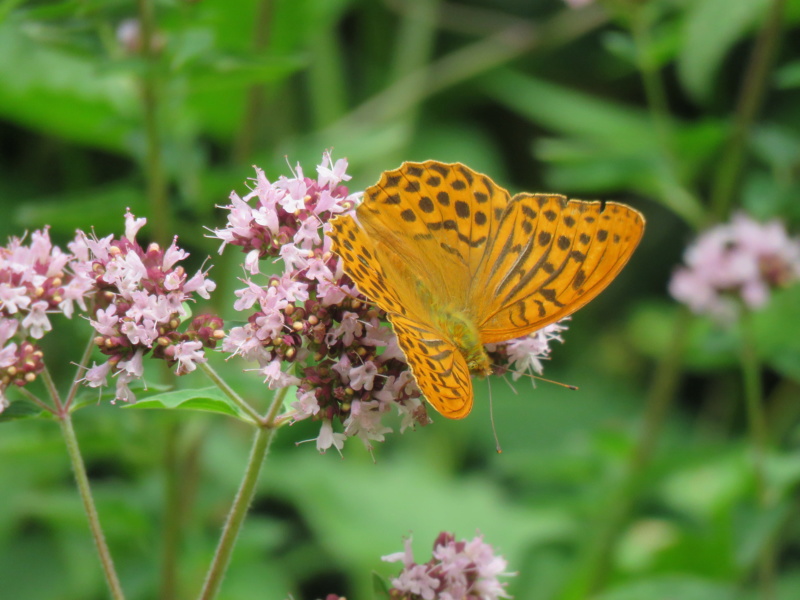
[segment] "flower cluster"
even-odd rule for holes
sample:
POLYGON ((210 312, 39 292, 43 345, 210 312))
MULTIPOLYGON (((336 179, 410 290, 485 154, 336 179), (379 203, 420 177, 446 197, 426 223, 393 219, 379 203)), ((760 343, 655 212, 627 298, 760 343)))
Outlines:
POLYGON ((136 398, 128 386, 132 381, 143 376, 143 357, 151 352, 154 357, 164 359, 181 374, 193 371, 198 363, 205 362, 204 347, 213 348, 221 337, 221 320, 216 317, 196 317, 186 332, 180 333, 178 328, 188 313, 184 305, 195 293, 206 299, 216 286, 201 270, 190 278, 178 263, 188 257, 188 253, 178 247, 175 240, 166 250, 153 242, 145 250, 136 240, 136 235, 147 220, 137 219, 129 211, 126 215, 125 235, 118 239, 111 236, 100 239, 82 233, 68 246, 77 259, 73 267, 82 277, 91 280, 97 291, 94 318, 90 321, 97 333, 95 342, 100 351, 109 357, 107 361, 88 370, 83 381, 91 387, 105 386, 108 374, 116 376, 116 399, 133 402, 136 398))
POLYGON ((709 315, 725 323, 735 319, 742 305, 749 309, 759 309, 767 303, 771 290, 800 279, 800 241, 789 238, 783 224, 777 221, 762 224, 741 213, 734 216, 730 223, 716 226, 703 233, 685 252, 685 266, 676 270, 669 284, 669 290, 673 297, 689 306, 694 313, 709 315))
POLYGON ((478 536, 469 541, 455 541, 453 534, 442 532, 435 541, 431 560, 423 564, 414 563, 410 538, 406 539, 404 552, 383 556, 383 560, 389 562, 403 562, 403 569, 399 576, 391 581, 390 597, 394 600, 461 600, 468 599, 493 600, 510 597, 505 591, 506 583, 498 580, 499 576, 514 575, 506 572, 507 562, 502 556, 495 555, 491 546, 483 542, 483 536, 478 536))
POLYGON ((71 268, 72 257, 51 243, 48 229, 35 231, 31 236, 30 244, 26 245, 22 239, 11 238, 8 245, 0 249, 0 412, 6 406, 5 391, 9 385, 23 386, 33 381, 43 368, 42 353, 37 344, 31 341, 40 339, 52 328, 49 315, 60 312, 69 318, 73 315, 76 302, 82 310, 86 309, 86 297, 93 288, 93 281, 71 268))
POLYGON ((566 331, 567 327, 566 323, 571 317, 567 317, 529 335, 499 343, 486 345, 486 349, 490 357, 492 364, 501 367, 495 370, 495 374, 500 375, 510 371, 515 381, 529 371, 541 376, 543 369, 542 361, 548 359, 551 351, 550 342, 555 341, 563 343, 562 332, 566 331))
POLYGON ((243 197, 232 192, 227 226, 213 233, 227 245, 239 245, 246 254, 244 266, 251 276, 261 275, 269 257, 282 264, 280 273, 262 274, 269 279, 264 285, 250 277, 243 279, 244 287, 236 292, 235 310, 250 312, 245 325, 231 329, 222 350, 257 363, 262 376, 272 389, 297 386, 297 395, 288 416, 294 420, 313 418, 322 422, 316 445, 321 452, 333 446, 340 451, 346 437, 358 436, 369 447, 371 441, 382 441, 389 429, 381 419, 395 407, 404 417, 402 429, 415 422, 427 422, 418 391, 383 313, 366 301, 342 272, 338 257, 330 251, 330 240, 324 233, 332 216, 353 209, 360 195, 350 194, 342 182, 349 180, 344 158, 333 162, 328 152, 324 154, 315 179, 306 177, 298 164, 292 178, 282 176, 272 183, 259 168, 251 191, 243 197), (340 422, 343 433, 334 431, 334 422, 340 422))

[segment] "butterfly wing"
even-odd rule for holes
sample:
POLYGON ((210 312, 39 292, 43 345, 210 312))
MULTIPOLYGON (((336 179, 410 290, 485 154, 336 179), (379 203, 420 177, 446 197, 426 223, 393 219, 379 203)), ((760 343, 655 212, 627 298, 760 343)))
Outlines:
POLYGON ((419 299, 412 295, 407 283, 412 274, 408 272, 398 273, 403 267, 392 253, 379 242, 375 243, 351 216, 341 216, 331 220, 333 249, 342 259, 345 270, 362 292, 388 313, 399 343, 418 385, 428 401, 437 411, 449 418, 462 418, 470 412, 472 404, 472 389, 469 370, 464 359, 453 344, 445 339, 442 333, 431 328, 426 310, 420 307, 419 299))
POLYGON ((473 403, 473 393, 470 373, 466 362, 461 354, 452 343, 441 338, 441 334, 426 328, 414 321, 397 314, 390 314, 389 318, 397 335, 399 344, 406 357, 416 381, 426 399, 439 413, 448 418, 457 419, 466 417, 471 410, 473 403))
POLYGON ((510 199, 508 192, 484 176, 458 163, 448 164, 432 161, 420 163, 406 162, 398 169, 383 173, 378 183, 365 191, 364 201, 357 212, 361 224, 370 238, 383 245, 412 276, 418 282, 410 292, 412 296, 421 296, 421 304, 436 317, 436 312, 448 309, 464 310, 469 308, 469 292, 473 277, 486 255, 487 248, 494 236, 498 221, 510 199))
POLYGON ((387 276, 372 240, 366 235, 352 216, 338 216, 330 221, 332 229, 328 234, 332 241, 332 251, 342 258, 345 272, 356 284, 359 290, 378 305, 383 310, 389 313, 400 313, 405 311, 404 303, 392 280, 387 276))
POLYGON ((469 413, 473 400, 469 368, 454 339, 446 331, 449 311, 471 311, 468 296, 474 273, 482 262, 511 195, 488 178, 462 165, 428 161, 421 163, 406 162, 396 170, 384 172, 376 185, 367 188, 363 202, 357 211, 358 223, 351 216, 333 219, 333 250, 343 258, 345 270, 363 293, 388 312, 400 344, 420 388, 430 403, 447 418, 462 418, 469 413))
POLYGON ((503 341, 530 333, 573 313, 598 295, 616 276, 629 259, 642 237, 645 221, 640 212, 622 204, 568 200, 560 195, 519 194, 511 200, 499 221, 497 234, 480 269, 475 275, 471 293, 473 303, 479 307, 481 340, 485 343, 503 341))

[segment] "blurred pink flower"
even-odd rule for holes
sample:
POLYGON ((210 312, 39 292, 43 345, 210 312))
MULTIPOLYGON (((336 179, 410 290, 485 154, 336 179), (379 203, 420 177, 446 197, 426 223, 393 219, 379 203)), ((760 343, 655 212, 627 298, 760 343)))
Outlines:
POLYGON ((771 290, 783 286, 800 279, 800 241, 790 238, 781 222, 760 223, 740 212, 727 224, 718 225, 707 230, 686 250, 684 258, 686 265, 676 270, 669 284, 669 290, 673 297, 686 304, 697 314, 707 314, 723 322, 729 322, 736 318, 741 306, 754 310, 761 308, 768 302, 771 290))
POLYGON ((505 591, 506 582, 501 583, 497 577, 514 575, 506 572, 507 562, 500 556, 495 554, 491 546, 483 542, 483 536, 478 536, 469 541, 455 541, 453 534, 442 532, 435 541, 432 558, 427 563, 419 564, 414 562, 410 538, 405 539, 405 551, 381 557, 385 562, 402 562, 404 567, 399 576, 391 581, 390 596, 411 600, 462 600, 466 599, 491 600, 510 597, 505 591))

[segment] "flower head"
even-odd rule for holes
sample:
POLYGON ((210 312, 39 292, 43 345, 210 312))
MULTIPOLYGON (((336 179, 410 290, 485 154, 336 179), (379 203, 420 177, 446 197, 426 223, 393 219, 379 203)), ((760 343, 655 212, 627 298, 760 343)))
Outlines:
POLYGON ((135 399, 128 384, 143 376, 143 357, 148 354, 166 360, 179 375, 193 371, 197 364, 206 361, 202 348, 213 348, 220 339, 221 321, 218 317, 197 316, 183 334, 178 329, 188 312, 183 304, 193 299, 194 293, 206 299, 216 286, 202 271, 190 277, 179 263, 189 255, 177 246, 176 239, 166 250, 153 242, 145 249, 136 241, 137 234, 147 221, 128 212, 126 216, 125 236, 117 239, 112 236, 100 239, 81 233, 70 246, 71 251, 84 259, 75 267, 83 276, 91 281, 98 291, 94 316, 90 321, 97 333, 95 342, 102 353, 109 357, 107 362, 88 369, 83 382, 93 388, 105 385, 108 373, 116 377, 116 398, 130 402, 135 399))
POLYGON ((483 536, 478 536, 469 541, 456 541, 453 534, 442 532, 434 543, 432 558, 427 563, 419 564, 414 562, 410 538, 405 540, 405 551, 385 556, 383 560, 389 562, 403 562, 403 569, 399 576, 391 581, 390 597, 397 600, 493 600, 510 597, 505 591, 506 583, 499 581, 498 577, 513 575, 506 572, 507 562, 500 555, 495 555, 491 546, 483 542, 483 536))
POLYGON ((494 373, 502 374, 509 370, 512 374, 512 379, 517 380, 527 372, 531 371, 540 376, 543 371, 542 361, 548 359, 551 353, 550 342, 554 341, 563 342, 561 335, 567 328, 568 317, 525 336, 500 343, 486 345, 492 364, 501 366, 494 373))
POLYGON ((775 221, 762 224, 739 212, 730 223, 713 227, 702 234, 685 252, 685 266, 676 270, 669 284, 670 293, 678 300, 688 305, 695 313, 711 315, 721 321, 732 321, 736 316, 741 306, 754 310, 763 307, 768 301, 771 290, 800 279, 800 240, 789 238, 782 223, 775 221))
POLYGON ((403 429, 413 421, 427 423, 427 417, 419 412, 421 394, 407 374, 407 367, 383 312, 359 295, 351 280, 343 274, 338 257, 330 251, 330 239, 323 233, 329 228, 328 221, 333 215, 354 209, 360 194, 350 194, 342 182, 349 179, 344 158, 334 162, 327 151, 317 169, 317 179, 305 177, 299 164, 291 177, 282 176, 273 182, 258 168, 251 191, 242 197, 232 192, 227 226, 213 233, 223 242, 220 251, 227 245, 239 246, 245 254, 245 270, 249 275, 236 295, 235 309, 249 312, 244 326, 233 328, 223 342, 223 350, 257 363, 266 384, 271 388, 297 386, 296 398, 285 418, 295 420, 311 418, 323 422, 316 443, 320 452, 332 447, 341 450, 345 437, 359 437, 368 447, 390 430, 381 420, 394 408, 404 416, 403 429), (277 263, 281 271, 262 273, 262 268, 277 263), (334 422, 340 423, 343 433, 334 430, 334 422))
POLYGON ((86 299, 94 289, 92 280, 84 276, 76 266, 77 258, 51 243, 47 228, 32 233, 28 244, 21 238, 11 238, 5 247, 0 248, 0 411, 6 405, 5 390, 10 385, 23 386, 35 380, 44 367, 42 351, 34 340, 39 340, 52 329, 51 316, 57 312, 71 318, 76 303, 81 309, 86 310, 86 299))

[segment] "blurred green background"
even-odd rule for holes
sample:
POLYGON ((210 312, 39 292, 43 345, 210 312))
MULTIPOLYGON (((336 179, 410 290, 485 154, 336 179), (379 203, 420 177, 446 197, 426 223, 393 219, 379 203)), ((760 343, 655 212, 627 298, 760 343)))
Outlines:
MULTIPOLYGON (((230 319, 241 259, 232 250, 222 257, 204 229, 222 226, 229 191, 243 192, 256 164, 274 179, 299 161, 310 175, 325 148, 350 161, 350 190, 360 190, 405 160, 461 161, 513 191, 552 191, 583 199, 617 199, 639 208, 649 221, 643 243, 623 273, 598 299, 573 317, 563 345, 556 345, 544 375, 581 387, 579 392, 520 380, 516 396, 504 381, 493 377, 494 418, 503 453, 495 453, 485 382, 477 383, 475 411, 462 423, 435 417, 433 426, 388 437, 372 457, 353 439, 340 456, 296 443, 317 436, 318 423, 300 423, 279 433, 221 593, 222 599, 312 600, 334 592, 355 600, 372 598, 372 573, 396 574, 379 556, 402 550, 402 538, 412 533, 417 560, 425 561, 440 530, 470 539, 478 530, 509 562, 511 595, 524 600, 800 599, 800 427, 800 291, 782 289, 753 321, 769 433, 762 484, 756 476, 743 394, 739 330, 688 317, 666 293, 668 279, 697 230, 739 209, 800 229, 800 0, 615 0, 574 9, 559 0, 212 0, 23 2, 0 1, 0 238, 49 225, 62 245, 78 229, 121 234, 125 207, 151 220, 141 235, 163 240, 177 233, 198 267, 210 255, 218 288, 211 307, 230 319), (152 52, 118 38, 128 18, 151 24, 152 52)), ((128 599, 189 598, 196 595, 245 464, 252 433, 240 424, 212 414, 127 410, 104 402, 74 415, 104 526, 128 599)), ((108 596, 56 424, 13 419, 0 432, 0 598, 97 600, 108 596)), ((62 322, 43 342, 49 367, 65 386, 89 334, 85 321, 62 322)), ((220 358, 220 367, 248 398, 269 400, 258 376, 220 358)), ((199 374, 177 381, 182 386, 208 386, 199 374)))

